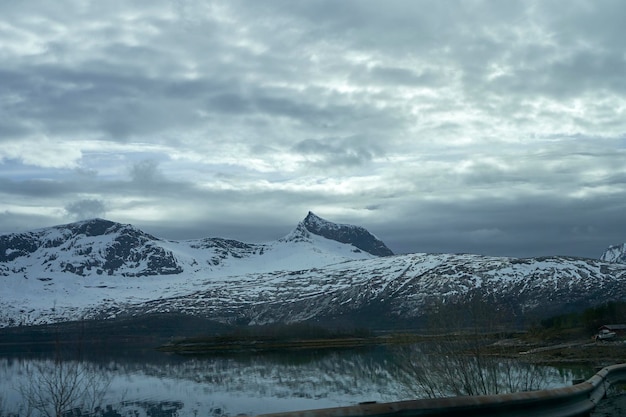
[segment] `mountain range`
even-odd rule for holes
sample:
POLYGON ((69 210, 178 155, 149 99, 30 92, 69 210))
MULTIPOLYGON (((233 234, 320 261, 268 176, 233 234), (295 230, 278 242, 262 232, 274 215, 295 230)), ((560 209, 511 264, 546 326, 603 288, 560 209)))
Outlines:
POLYGON ((466 307, 475 300, 485 301, 517 323, 576 310, 609 301, 626 299, 626 245, 612 246, 598 259, 552 256, 536 258, 493 257, 468 254, 395 254, 379 239, 362 227, 332 223, 310 212, 291 233, 273 242, 251 244, 223 238, 211 238, 177 241, 158 238, 129 225, 102 219, 94 219, 21 233, 0 235, 0 328, 86 320, 107 320, 161 314, 192 316, 226 324, 257 324, 311 322, 328 325, 381 328, 419 326, 431 314, 444 306, 466 307))

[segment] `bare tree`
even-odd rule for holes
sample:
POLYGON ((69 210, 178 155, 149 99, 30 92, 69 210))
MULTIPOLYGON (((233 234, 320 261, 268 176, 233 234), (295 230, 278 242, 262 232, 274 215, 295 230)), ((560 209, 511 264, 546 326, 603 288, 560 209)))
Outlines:
POLYGON ((446 342, 437 341, 423 344, 398 347, 395 352, 395 359, 398 366, 398 378, 409 394, 416 396, 425 396, 433 398, 455 395, 481 395, 507 393, 540 389, 546 381, 547 373, 545 369, 513 360, 469 352, 465 350, 463 346, 456 344, 444 346, 446 342))
POLYGON ((475 296, 463 304, 451 305, 441 304, 431 316, 430 328, 432 333, 436 334, 431 341, 416 345, 403 346, 396 349, 394 357, 399 369, 400 379, 409 392, 414 395, 425 395, 432 398, 453 395, 481 395, 532 390, 540 388, 546 378, 546 371, 533 365, 503 358, 505 351, 500 355, 492 349, 484 349, 498 338, 505 322, 506 312, 490 301, 475 296))
POLYGON ((36 411, 43 417, 61 417, 72 410, 82 410, 92 413, 102 402, 110 383, 110 378, 98 370, 96 366, 86 362, 57 360, 51 361, 45 361, 35 364, 30 364, 26 372, 27 374, 26 382, 19 386, 18 390, 26 402, 29 412, 36 411))

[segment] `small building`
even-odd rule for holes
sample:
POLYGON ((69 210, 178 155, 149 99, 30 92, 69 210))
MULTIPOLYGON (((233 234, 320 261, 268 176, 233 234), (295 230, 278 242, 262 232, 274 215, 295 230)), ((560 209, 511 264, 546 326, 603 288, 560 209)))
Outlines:
POLYGON ((618 335, 626 335, 626 324, 608 324, 600 327, 599 330, 601 332, 604 330, 608 332, 613 332, 618 335))

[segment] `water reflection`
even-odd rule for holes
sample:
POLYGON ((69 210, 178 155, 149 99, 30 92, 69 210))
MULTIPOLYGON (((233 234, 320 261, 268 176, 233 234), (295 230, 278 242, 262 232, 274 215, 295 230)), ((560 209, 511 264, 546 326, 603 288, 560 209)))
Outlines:
MULTIPOLYGON (((325 352, 294 352, 270 355, 199 358, 183 358, 161 354, 157 356, 101 358, 80 361, 68 360, 60 362, 47 358, 0 358, 0 416, 44 417, 94 415, 108 417, 234 416, 238 414, 254 415, 264 413, 348 405, 364 401, 390 401, 429 396, 417 379, 407 378, 406 369, 399 365, 393 348, 378 347, 372 349, 325 352), (87 397, 68 402, 62 407, 36 405, 32 398, 48 398, 34 392, 37 388, 48 387, 51 378, 63 385, 79 379, 90 386, 87 397), (77 373, 79 378, 68 377, 71 372, 77 373)), ((577 372, 552 368, 541 368, 542 387, 567 386, 573 378, 588 377, 577 372)), ((504 369, 513 369, 515 364, 509 363, 504 369)), ((423 355, 424 365, 429 360, 427 355, 423 355)))

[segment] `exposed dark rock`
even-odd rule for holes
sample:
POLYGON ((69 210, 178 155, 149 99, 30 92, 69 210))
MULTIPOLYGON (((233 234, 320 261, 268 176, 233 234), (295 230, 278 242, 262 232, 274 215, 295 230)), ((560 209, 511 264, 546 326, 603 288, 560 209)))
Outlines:
POLYGON ((310 211, 303 222, 304 227, 310 232, 323 237, 343 243, 350 244, 364 251, 376 256, 390 256, 394 254, 384 243, 362 227, 350 225, 336 224, 323 219, 317 216, 310 211))
POLYGON ((614 263, 622 263, 626 264, 626 243, 619 245, 613 245, 608 247, 601 256, 600 259, 607 262, 614 263))

